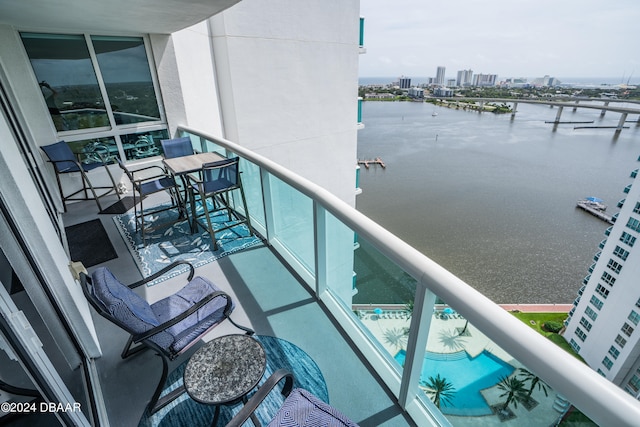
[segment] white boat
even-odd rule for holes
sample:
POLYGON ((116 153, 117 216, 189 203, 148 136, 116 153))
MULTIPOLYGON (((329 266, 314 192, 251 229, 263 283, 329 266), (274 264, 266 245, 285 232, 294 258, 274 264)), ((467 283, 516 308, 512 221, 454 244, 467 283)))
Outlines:
POLYGON ((593 209, 601 211, 605 211, 607 209, 607 205, 604 204, 602 199, 600 199, 596 197, 587 197, 577 202, 593 209))
POLYGON ((434 111, 432 114, 433 118, 434 117, 438 115, 438 113, 434 111))

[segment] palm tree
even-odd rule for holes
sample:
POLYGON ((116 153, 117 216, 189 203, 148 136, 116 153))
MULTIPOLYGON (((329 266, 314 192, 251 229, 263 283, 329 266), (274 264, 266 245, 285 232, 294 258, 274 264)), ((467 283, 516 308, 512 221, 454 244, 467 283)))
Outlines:
POLYGON ((425 384, 426 387, 425 391, 436 406, 436 407, 440 408, 442 403, 443 405, 450 406, 455 393, 455 389, 449 381, 437 374, 436 378, 430 376, 428 380, 425 384))
POLYGON ((407 320, 410 320, 411 318, 414 307, 414 302, 412 299, 404 304, 404 307, 407 313, 407 320))
POLYGON ((513 403, 516 409, 518 403, 526 402, 528 399, 527 390, 523 381, 515 377, 508 377, 502 376, 497 386, 498 388, 505 391, 498 397, 506 397, 506 399, 502 409, 506 410, 509 404, 513 403))
POLYGON ((539 390, 543 391, 546 398, 548 395, 548 385, 537 376, 531 372, 524 368, 519 368, 520 373, 524 377, 524 381, 529 381, 530 385, 527 394, 528 397, 530 397, 535 387, 537 386, 539 390))
POLYGON ((406 347, 407 341, 407 332, 405 328, 394 328, 392 329, 388 329, 384 331, 384 338, 386 342, 398 348, 402 348, 406 347))

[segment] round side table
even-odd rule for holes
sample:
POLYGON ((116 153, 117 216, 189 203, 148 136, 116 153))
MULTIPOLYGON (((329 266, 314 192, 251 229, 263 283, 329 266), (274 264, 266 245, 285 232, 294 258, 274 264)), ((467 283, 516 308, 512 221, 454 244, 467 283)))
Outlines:
POLYGON ((184 386, 189 396, 194 400, 200 403, 212 405, 217 405, 212 426, 217 424, 221 404, 233 404, 246 400, 246 395, 255 388, 265 372, 266 364, 266 354, 262 344, 255 339, 247 335, 227 335, 213 339, 195 352, 188 362, 184 372, 184 386))

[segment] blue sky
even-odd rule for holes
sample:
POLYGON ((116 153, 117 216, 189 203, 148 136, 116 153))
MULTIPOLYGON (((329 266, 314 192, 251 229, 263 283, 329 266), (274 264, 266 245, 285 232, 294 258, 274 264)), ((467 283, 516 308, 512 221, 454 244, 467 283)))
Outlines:
POLYGON ((445 66, 447 77, 454 78, 458 70, 471 69, 476 73, 497 74, 501 77, 540 77, 546 74, 557 77, 618 77, 626 81, 632 75, 631 83, 640 82, 640 1, 636 0, 441 0, 437 2, 425 0, 360 0, 361 16, 365 17, 365 46, 368 52, 360 57, 360 77, 395 76, 424 77, 435 76, 437 66, 445 66))

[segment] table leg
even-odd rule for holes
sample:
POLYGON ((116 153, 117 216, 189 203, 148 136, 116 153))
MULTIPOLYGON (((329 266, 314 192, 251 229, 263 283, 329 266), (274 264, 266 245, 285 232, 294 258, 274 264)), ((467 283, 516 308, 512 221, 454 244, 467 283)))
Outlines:
POLYGON ((213 421, 211 425, 212 427, 216 427, 220 413, 220 405, 216 405, 213 421))

